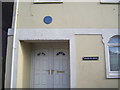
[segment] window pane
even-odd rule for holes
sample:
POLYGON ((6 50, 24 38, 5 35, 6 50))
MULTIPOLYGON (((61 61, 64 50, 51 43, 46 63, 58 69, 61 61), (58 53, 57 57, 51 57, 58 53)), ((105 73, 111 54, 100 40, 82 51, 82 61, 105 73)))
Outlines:
POLYGON ((120 71, 120 59, 119 61, 120 57, 120 47, 109 47, 110 59, 110 70, 113 71, 120 71))
POLYGON ((115 35, 117 36, 113 36, 110 40, 109 43, 120 43, 120 35, 115 35))

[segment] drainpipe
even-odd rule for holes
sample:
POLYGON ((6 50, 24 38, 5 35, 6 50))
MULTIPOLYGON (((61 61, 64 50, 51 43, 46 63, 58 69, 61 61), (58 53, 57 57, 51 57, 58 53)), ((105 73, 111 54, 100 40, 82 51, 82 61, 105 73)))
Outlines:
POLYGON ((14 78, 14 74, 13 76, 14 72, 13 74, 14 70, 14 63, 15 59, 14 58, 15 48, 16 34, 17 21, 18 7, 19 0, 14 0, 15 4, 14 13, 13 22, 12 26, 14 31, 13 40, 12 54, 12 58, 11 71, 11 75, 10 88, 16 88, 13 84, 14 80, 13 82, 14 78))

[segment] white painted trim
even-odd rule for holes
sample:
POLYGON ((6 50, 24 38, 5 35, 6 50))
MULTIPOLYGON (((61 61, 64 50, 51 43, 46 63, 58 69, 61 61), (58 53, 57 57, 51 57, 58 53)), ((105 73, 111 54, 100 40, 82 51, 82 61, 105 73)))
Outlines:
POLYGON ((76 88, 77 86, 77 81, 76 83, 77 79, 77 68, 76 55, 75 42, 75 38, 73 37, 75 36, 71 37, 70 42, 70 46, 69 44, 70 48, 70 73, 71 77, 70 81, 71 79, 70 84, 70 88, 76 88))
POLYGON ((120 43, 109 43, 106 45, 111 46, 120 46, 120 43))
POLYGON ((120 3, 120 0, 101 0, 101 3, 120 3))
POLYGON ((14 28, 16 23, 16 15, 18 11, 16 10, 17 4, 17 0, 13 0, 14 3, 13 12, 12 24, 12 28, 14 28))
MULTIPOLYGON (((70 66, 71 74, 70 72, 71 76, 71 88, 76 88, 77 85, 76 80, 77 82, 76 75, 76 64, 77 66, 75 59, 76 61, 75 46, 75 41, 74 36, 77 35, 81 35, 85 34, 92 35, 102 35, 104 44, 105 44, 106 65, 106 74, 107 78, 110 78, 110 74, 111 75, 108 69, 109 65, 108 64, 109 59, 108 56, 108 52, 107 43, 112 36, 117 35, 118 35, 118 29, 87 29, 83 28, 79 29, 68 29, 70 28, 64 29, 58 29, 60 28, 52 29, 47 29, 40 28, 36 29, 18 29, 16 30, 15 45, 14 47, 16 47, 16 52, 13 52, 14 56, 14 58, 12 58, 17 60, 14 60, 12 64, 15 67, 13 68, 17 68, 17 64, 18 56, 17 58, 18 51, 17 53, 19 42, 19 40, 23 40, 27 41, 32 40, 30 41, 35 40, 56 40, 54 41, 59 40, 69 40, 70 42, 70 64, 71 62, 70 66)), ((13 82, 11 84, 13 88, 16 88, 16 86, 17 85, 13 84, 16 83, 16 77, 13 77, 17 75, 17 70, 15 69, 13 69, 12 72, 13 73, 12 80, 14 80, 14 83, 13 82)))
POLYGON ((54 2, 58 3, 62 3, 64 1, 62 0, 35 0, 32 2, 37 3, 56 3, 54 2))
POLYGON ((105 51, 106 65, 106 78, 120 78, 120 72, 114 71, 110 71, 110 61, 108 60, 110 60, 109 56, 110 58, 109 51, 109 47, 108 43, 111 37, 116 36, 114 35, 118 35, 118 33, 115 34, 114 32, 113 34, 109 35, 111 36, 105 37, 105 35, 103 40, 105 45, 105 51))
POLYGON ((120 71, 110 71, 110 61, 108 60, 110 60, 109 47, 114 46, 119 46, 118 42, 117 44, 113 43, 108 43, 113 36, 116 36, 114 35, 110 37, 106 43, 105 47, 106 45, 105 49, 106 48, 107 55, 106 59, 107 57, 107 65, 108 63, 107 70, 108 68, 107 78, 120 78, 120 71))
POLYGON ((15 59, 15 52, 16 54, 15 49, 16 49, 15 46, 16 48, 15 42, 16 44, 16 36, 17 38, 16 33, 17 19, 18 8, 19 0, 15 0, 14 3, 15 1, 15 6, 17 7, 14 7, 15 9, 14 8, 15 12, 15 16, 13 17, 15 17, 14 21, 15 19, 14 23, 14 27, 13 25, 14 32, 13 43, 12 54, 12 58, 11 71, 11 77, 10 88, 16 88, 16 83, 17 83, 16 79, 13 79, 17 77, 16 74, 13 73, 17 70, 17 66, 16 64, 16 68, 14 64, 16 60, 15 59), (15 69, 16 69, 16 70, 15 71, 15 69))

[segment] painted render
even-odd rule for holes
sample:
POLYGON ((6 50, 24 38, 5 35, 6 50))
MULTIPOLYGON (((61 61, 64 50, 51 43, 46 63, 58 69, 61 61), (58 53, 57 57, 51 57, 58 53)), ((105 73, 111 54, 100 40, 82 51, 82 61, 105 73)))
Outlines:
POLYGON ((117 28, 118 26, 118 4, 100 4, 100 2, 69 2, 71 3, 66 2, 59 4, 35 4, 28 2, 30 3, 19 3, 18 15, 18 19, 17 28, 117 28), (53 18, 53 22, 50 24, 49 25, 44 23, 43 20, 44 17, 49 15, 53 18), (42 7, 42 11, 41 9, 42 7))
POLYGON ((118 80, 114 79, 106 79, 105 72, 105 59, 104 44, 103 44, 101 35, 77 35, 75 36, 76 42, 75 41, 76 45, 76 51, 77 67, 77 87, 80 88, 104 88, 108 87, 110 88, 114 88, 118 87, 118 80), (82 61, 82 57, 86 57, 84 56, 99 56, 99 60, 97 61, 82 61))
POLYGON ((13 40, 13 36, 8 36, 7 50, 7 54, 6 58, 7 56, 6 61, 6 71, 5 82, 5 86, 6 88, 10 88, 10 82, 11 70, 11 66, 12 58, 11 60, 12 56, 12 48, 13 40))
MULTIPOLYGON (((102 40, 103 38, 101 34, 92 35, 85 34, 83 35, 80 33, 81 27, 84 31, 84 28, 93 29, 104 29, 109 31, 109 29, 118 29, 118 4, 100 4, 99 0, 98 1, 96 0, 96 2, 65 2, 57 4, 33 4, 33 2, 19 2, 18 12, 17 17, 17 22, 16 33, 17 31, 16 40, 16 51, 14 51, 18 53, 15 55, 19 57, 14 59, 17 61, 16 67, 17 74, 15 75, 16 77, 16 85, 15 83, 16 88, 30 88, 30 70, 31 50, 32 48, 30 43, 28 42, 24 42, 24 40, 32 40, 34 43, 34 40, 38 40, 37 43, 40 40, 73 40, 71 44, 74 44, 71 50, 74 50, 75 55, 74 58, 70 55, 72 62, 77 63, 75 67, 71 66, 71 68, 76 68, 76 71, 71 70, 73 74, 72 75, 73 79, 71 80, 71 84, 72 88, 118 88, 118 79, 107 79, 106 76, 106 66, 105 51, 104 44, 102 40), (101 58, 97 61, 82 61, 82 57, 84 57, 85 56, 98 56, 101 58), (42 19, 46 16, 50 16, 54 19, 53 20, 51 24, 45 24, 42 19), (74 32, 73 33, 74 28, 78 29, 78 31, 74 32), (65 35, 68 31, 71 35, 65 35), (57 30, 51 30, 54 29, 57 28, 57 30), (30 33, 26 33, 27 30, 30 33), (38 36, 37 33, 41 33, 38 36), (64 29, 69 29, 65 31, 64 30, 64 29), (60 30, 58 29, 62 30, 64 31, 58 31, 60 30), (34 32, 34 34, 31 33, 34 32), (75 33, 78 32, 77 34, 75 33)), ((10 81, 11 75, 10 71, 12 56, 12 43, 13 39, 10 35, 8 38, 7 63, 6 69, 7 70, 5 87, 8 88, 10 87, 10 81)))
POLYGON ((28 89, 30 86, 30 72, 31 58, 31 45, 29 43, 21 42, 20 41, 19 48, 18 63, 19 63, 18 66, 18 72, 17 77, 20 77, 18 78, 17 79, 17 88, 22 88, 20 87, 25 88, 27 87, 28 89))

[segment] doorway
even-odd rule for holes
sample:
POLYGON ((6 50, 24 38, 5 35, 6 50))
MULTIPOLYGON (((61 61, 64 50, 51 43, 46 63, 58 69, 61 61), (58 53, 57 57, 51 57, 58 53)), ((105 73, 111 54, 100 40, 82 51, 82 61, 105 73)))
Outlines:
POLYGON ((44 43, 34 44, 33 47, 32 57, 31 64, 31 87, 34 88, 70 88, 70 66, 69 49, 69 43, 67 42, 42 42, 44 43))

